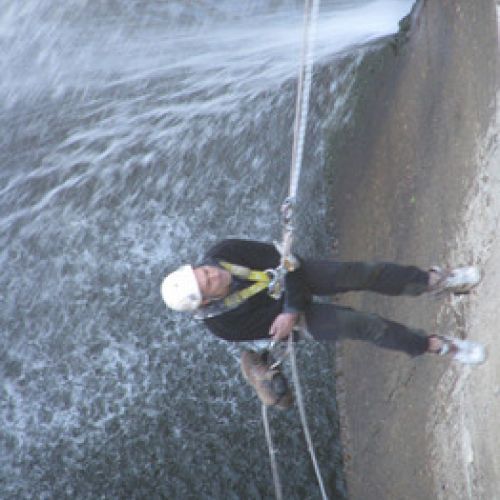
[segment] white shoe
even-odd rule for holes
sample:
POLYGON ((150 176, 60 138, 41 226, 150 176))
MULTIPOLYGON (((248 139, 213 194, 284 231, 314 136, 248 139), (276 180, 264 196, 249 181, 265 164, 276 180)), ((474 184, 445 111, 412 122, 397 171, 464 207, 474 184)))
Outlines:
POLYGON ((451 292, 457 294, 465 294, 470 292, 474 287, 478 285, 482 278, 480 270, 477 267, 473 266, 462 267, 448 270, 444 270, 436 265, 428 271, 435 273, 439 276, 438 282, 431 286, 430 291, 438 294, 446 292, 451 292))
POLYGON ((446 336, 438 336, 443 341, 443 345, 437 354, 444 356, 449 355, 455 360, 464 364, 482 364, 486 359, 486 348, 480 343, 468 340, 463 340, 446 336))

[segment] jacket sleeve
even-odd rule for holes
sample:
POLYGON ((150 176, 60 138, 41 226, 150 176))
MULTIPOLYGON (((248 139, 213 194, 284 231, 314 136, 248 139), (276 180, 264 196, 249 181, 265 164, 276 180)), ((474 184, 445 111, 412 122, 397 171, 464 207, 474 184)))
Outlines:
POLYGON ((304 273, 301 267, 298 267, 294 272, 288 272, 285 278, 285 288, 283 312, 296 313, 302 313, 311 299, 311 295, 304 277, 304 273))
POLYGON ((251 240, 233 239, 227 239, 221 241, 210 249, 205 256, 205 259, 225 260, 231 263, 245 266, 252 269, 260 270, 264 270, 268 268, 276 268, 279 264, 280 256, 274 245, 266 243, 251 240))

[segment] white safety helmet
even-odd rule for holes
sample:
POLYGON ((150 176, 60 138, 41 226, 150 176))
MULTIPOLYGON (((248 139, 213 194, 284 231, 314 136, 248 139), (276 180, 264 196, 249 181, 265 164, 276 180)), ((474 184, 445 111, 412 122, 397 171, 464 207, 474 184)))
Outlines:
POLYGON ((194 311, 202 304, 202 295, 192 266, 188 265, 184 265, 168 275, 164 279, 161 286, 161 291, 162 297, 167 307, 177 311, 194 311))

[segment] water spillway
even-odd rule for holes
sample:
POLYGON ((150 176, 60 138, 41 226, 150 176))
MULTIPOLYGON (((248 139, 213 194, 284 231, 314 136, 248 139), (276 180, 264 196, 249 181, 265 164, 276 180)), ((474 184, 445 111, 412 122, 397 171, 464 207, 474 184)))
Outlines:
MULTIPOLYGON (((181 262, 199 260, 206 246, 225 236, 271 240, 279 238, 279 207, 286 194, 291 152, 297 72, 301 46, 301 2, 238 2, 193 3, 129 0, 119 7, 113 2, 47 2, 28 0, 21 7, 13 3, 0 14, 1 73, 0 90, 0 334, 0 493, 1 498, 263 498, 272 496, 271 476, 257 401, 239 374, 239 347, 216 340, 191 320, 167 312, 158 291, 163 275, 181 262)), ((325 1, 320 11, 315 50, 316 60, 299 200, 298 251, 312 256, 330 252, 331 227, 328 215, 329 174, 325 163, 326 137, 349 121, 358 65, 379 38, 396 31, 412 2, 391 0, 355 2, 325 1)), ((330 348, 308 345, 299 350, 302 377, 320 464, 330 491, 343 495, 330 348)), ((288 498, 316 498, 317 494, 296 411, 270 415, 288 498)))

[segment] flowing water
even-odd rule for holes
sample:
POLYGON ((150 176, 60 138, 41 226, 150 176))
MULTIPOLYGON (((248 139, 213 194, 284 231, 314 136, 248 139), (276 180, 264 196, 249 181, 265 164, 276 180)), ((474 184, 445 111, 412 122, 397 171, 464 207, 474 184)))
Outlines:
MULTIPOLYGON (((0 499, 190 498, 273 498, 273 487, 258 402, 239 374, 239 347, 219 341, 190 319, 167 312, 158 290, 164 274, 186 260, 199 260, 206 245, 227 236, 272 240, 280 237, 279 208, 287 192, 297 72, 302 38, 302 1, 167 1, 13 0, 0 12, 0 270, 0 499)), ((398 30, 398 21, 411 10, 411 0, 343 1, 323 2, 317 26, 316 61, 299 199, 298 248, 303 255, 328 254, 333 233, 328 215, 329 176, 325 152, 328 137, 348 122, 357 66, 376 39, 398 30)), ((331 346, 300 345, 299 366, 319 462, 331 496, 344 497, 337 426, 331 346)), ((296 411, 270 414, 286 498, 320 498, 296 411)))

